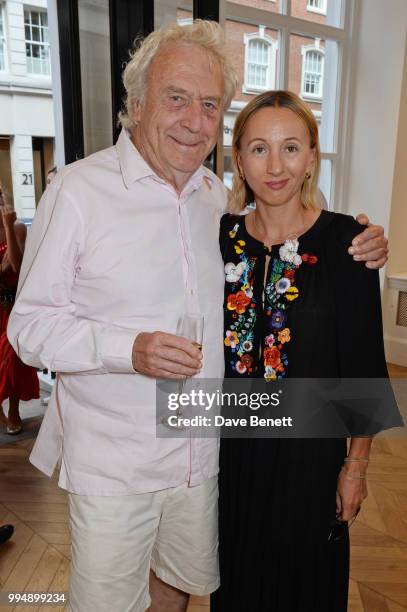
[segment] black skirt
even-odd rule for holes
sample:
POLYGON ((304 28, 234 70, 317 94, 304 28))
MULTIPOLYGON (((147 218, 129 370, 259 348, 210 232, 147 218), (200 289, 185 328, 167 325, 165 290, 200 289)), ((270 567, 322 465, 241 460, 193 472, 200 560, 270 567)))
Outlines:
POLYGON ((219 524, 221 587, 211 598, 211 612, 345 612, 347 608, 349 561, 349 543, 347 527, 340 532, 334 531, 335 541, 328 541, 335 522, 337 477, 346 455, 346 441, 333 439, 317 440, 281 439, 224 439, 221 443, 219 524))

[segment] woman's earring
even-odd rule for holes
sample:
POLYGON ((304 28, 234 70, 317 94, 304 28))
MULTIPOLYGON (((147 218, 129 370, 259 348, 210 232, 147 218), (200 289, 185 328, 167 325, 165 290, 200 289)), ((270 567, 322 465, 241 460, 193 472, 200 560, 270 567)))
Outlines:
POLYGON ((243 181, 245 181, 245 178, 243 173, 239 171, 239 178, 243 181))
POLYGON ((307 173, 306 171, 305 177, 306 179, 310 179, 312 175, 310 171, 308 171, 307 173))

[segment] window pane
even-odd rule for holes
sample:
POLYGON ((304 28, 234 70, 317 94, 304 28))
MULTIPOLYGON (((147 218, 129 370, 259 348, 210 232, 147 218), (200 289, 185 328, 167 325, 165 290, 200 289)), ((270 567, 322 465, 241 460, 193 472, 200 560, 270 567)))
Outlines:
POLYGON ((6 51, 4 34, 3 15, 3 8, 1 4, 0 5, 0 71, 4 71, 6 67, 5 63, 6 57, 6 51))
POLYGON ((233 172, 231 156, 230 152, 226 153, 225 152, 224 161, 224 174, 223 181, 225 185, 228 189, 232 189, 232 184, 233 172))
POLYGON ((231 0, 236 4, 263 10, 271 12, 281 12, 281 0, 231 0))
POLYGON ((33 41, 37 41, 39 42, 41 40, 40 35, 40 31, 38 27, 33 26, 32 29, 32 39, 33 41))
POLYGON ((224 146, 231 146, 233 126, 238 113, 254 96, 263 91, 277 88, 277 83, 279 48, 279 32, 270 28, 242 22, 236 19, 230 18, 226 20, 225 29, 227 45, 227 53, 231 58, 238 77, 238 86, 230 107, 224 115, 224 146))
MULTIPOLYGON (((223 140, 225 148, 224 167, 224 181, 227 186, 231 187, 231 163, 228 151, 232 141, 232 132, 237 115, 253 97, 268 89, 276 89, 278 85, 278 68, 280 41, 279 31, 265 26, 244 22, 230 15, 225 24, 225 30, 227 45, 227 52, 233 63, 238 77, 238 86, 230 106, 224 116, 223 140)), ((256 6, 262 4, 260 8, 264 8, 275 3, 256 0, 256 6)), ((253 6, 253 2, 239 2, 239 3, 253 6)))
POLYGON ((331 210, 333 209, 333 202, 331 201, 332 187, 332 160, 321 160, 321 169, 319 183, 319 187, 323 196, 318 204, 322 207, 325 208, 325 207, 331 210))
POLYGON ((28 73, 46 75, 50 75, 50 60, 48 44, 43 44, 44 41, 48 41, 48 28, 40 26, 41 21, 46 13, 35 11, 25 11, 25 31, 26 45, 27 67, 28 73))
POLYGON ((303 77, 304 81, 303 86, 303 95, 309 95, 313 97, 317 97, 322 98, 323 74, 323 55, 318 51, 305 51, 303 62, 303 77))
POLYGON ((336 27, 343 27, 342 12, 342 4, 343 0, 292 0, 291 5, 291 14, 292 16, 317 23, 324 24, 336 27))
POLYGON ((189 23, 192 19, 193 13, 193 5, 192 1, 183 2, 182 0, 154 0, 154 15, 155 29, 174 21, 178 21, 181 25, 189 23))
POLYGON ((340 47, 336 41, 317 39, 299 35, 291 35, 290 40, 289 82, 289 89, 303 98, 311 108, 319 124, 322 151, 331 153, 335 151, 335 130, 337 91, 338 58, 340 47))
POLYGON ((87 0, 78 0, 79 16, 80 54, 84 137, 85 156, 112 145, 112 113, 111 90, 110 45, 109 0, 100 0, 96 3, 92 3, 87 0))

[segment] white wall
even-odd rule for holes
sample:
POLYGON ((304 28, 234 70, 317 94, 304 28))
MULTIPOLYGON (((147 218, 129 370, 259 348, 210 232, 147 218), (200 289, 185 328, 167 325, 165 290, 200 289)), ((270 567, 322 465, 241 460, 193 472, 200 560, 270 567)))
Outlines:
POLYGON ((52 97, 49 95, 37 95, 13 91, 13 93, 3 92, 0 89, 0 133, 5 135, 24 134, 32 136, 45 137, 54 137, 55 132, 53 118, 53 110, 52 97))
POLYGON ((407 55, 405 59, 403 83, 401 96, 402 102, 400 109, 398 131, 398 139, 396 153, 396 158, 393 187, 391 212, 389 234, 389 238, 391 246, 389 260, 387 268, 388 274, 407 273, 407 245, 406 241, 407 225, 407 55))
POLYGON ((35 197, 34 174, 33 157, 32 140, 31 136, 22 134, 15 134, 11 141, 11 164, 13 183, 13 190, 14 206, 19 217, 24 218, 33 218, 35 211, 35 197))
MULTIPOLYGON (((400 229, 407 217, 401 212, 406 200, 406 191, 399 182, 407 179, 406 167, 400 169, 402 153, 401 148, 406 139, 407 134, 402 134, 402 113, 406 103, 402 96, 403 70, 405 58, 407 17, 407 0, 358 0, 360 4, 360 15, 358 41, 353 60, 354 72, 350 119, 350 143, 347 174, 344 179, 348 186, 345 192, 344 211, 353 214, 364 211, 373 222, 383 225, 390 240, 390 250, 395 249, 397 257, 390 259, 388 269, 400 265, 402 248, 407 251, 405 238, 407 227, 400 229)), ((396 324, 398 289, 386 279, 382 270, 386 354, 388 361, 407 366, 407 330, 396 324)), ((407 272, 407 257, 406 253, 406 269, 397 272, 407 272)))
POLYGON ((403 295, 407 296, 407 246, 406 242, 407 224, 407 105, 407 57, 405 62, 402 92, 402 104, 400 108, 399 124, 391 210, 389 234, 390 248, 390 254, 387 269, 387 278, 384 288, 385 322, 385 337, 386 353, 389 361, 407 367, 407 326, 403 325, 402 317, 398 318, 399 306, 403 295))
POLYGON ((362 211, 368 214, 371 220, 384 226, 387 233, 389 224, 398 129, 407 19, 407 0, 357 0, 360 4, 360 15, 358 43, 354 59, 354 78, 352 90, 350 145, 347 175, 343 179, 347 184, 344 201, 344 212, 355 214, 362 211))

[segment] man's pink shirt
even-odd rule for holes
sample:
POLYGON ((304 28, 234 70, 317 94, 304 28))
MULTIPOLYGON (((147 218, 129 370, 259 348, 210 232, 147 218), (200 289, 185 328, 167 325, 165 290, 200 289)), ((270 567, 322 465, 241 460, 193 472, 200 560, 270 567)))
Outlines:
POLYGON ((194 486, 215 475, 218 469, 218 440, 211 438, 160 438, 156 436, 155 380, 135 372, 132 366, 132 347, 137 333, 159 331, 175 333, 179 317, 188 312, 201 312, 204 316, 203 366, 202 377, 222 379, 223 373, 222 310, 224 274, 218 239, 220 218, 226 207, 226 191, 219 179, 203 166, 194 173, 179 196, 172 186, 157 176, 138 152, 126 132, 122 132, 116 145, 68 166, 58 173, 41 200, 27 242, 20 278, 17 300, 10 317, 8 333, 11 342, 23 361, 38 368, 57 371, 56 383, 30 461, 47 475, 51 475, 60 460, 59 486, 73 493, 89 495, 122 495, 160 490, 187 482, 194 486))

